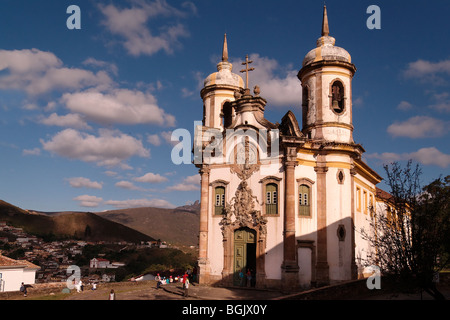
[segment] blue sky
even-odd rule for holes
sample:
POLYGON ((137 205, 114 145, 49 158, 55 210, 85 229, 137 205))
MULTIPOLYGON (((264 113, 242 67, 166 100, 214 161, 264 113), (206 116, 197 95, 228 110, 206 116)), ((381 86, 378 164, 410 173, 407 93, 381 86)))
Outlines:
MULTIPOLYGON (((279 121, 288 110, 293 110, 301 124, 300 83, 296 77, 304 56, 314 47, 321 31, 323 1, 275 1, 175 1, 165 0, 96 1, 82 0, 60 1, 3 0, 0 4, 0 198, 23 208, 45 211, 73 210, 95 211, 138 206, 174 207, 199 199, 199 171, 192 165, 176 165, 172 163, 170 133, 179 127, 193 132, 194 122, 202 120, 202 103, 199 92, 204 78, 215 71, 221 55, 223 36, 227 32, 230 59, 236 67, 248 54, 254 62, 250 85, 260 84, 262 96, 267 99, 266 118, 273 122, 279 121), (70 15, 65 12, 71 4, 81 8, 81 29, 68 30, 66 23, 70 15)), ((348 50, 357 69, 353 82, 353 111, 354 139, 366 149, 365 161, 384 177, 383 163, 412 159, 422 166, 424 183, 449 172, 450 162, 449 134, 450 94, 450 26, 447 19, 450 14, 450 3, 446 1, 341 1, 326 1, 330 26, 330 35, 336 38, 336 45, 348 50), (381 29, 368 30, 366 9, 373 3, 381 8, 381 29)))

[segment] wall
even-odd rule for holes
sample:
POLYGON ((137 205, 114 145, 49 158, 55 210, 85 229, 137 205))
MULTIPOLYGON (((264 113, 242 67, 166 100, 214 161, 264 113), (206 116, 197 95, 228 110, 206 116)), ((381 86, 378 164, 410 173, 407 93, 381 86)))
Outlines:
POLYGON ((19 290, 22 282, 25 282, 23 275, 23 269, 21 268, 19 269, 0 269, 0 271, 2 274, 2 279, 4 283, 3 291, 6 292, 19 290))

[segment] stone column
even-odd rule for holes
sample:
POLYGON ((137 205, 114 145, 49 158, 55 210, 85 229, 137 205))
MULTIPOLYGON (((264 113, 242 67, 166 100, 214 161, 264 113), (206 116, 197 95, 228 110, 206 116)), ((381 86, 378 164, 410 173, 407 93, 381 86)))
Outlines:
POLYGON ((199 171, 201 178, 201 193, 200 214, 199 237, 199 249, 198 266, 199 284, 207 284, 209 280, 210 269, 208 255, 208 218, 209 196, 209 176, 210 170, 207 166, 203 166, 199 171))
POLYGON ((353 164, 351 170, 350 168, 351 182, 351 247, 352 251, 351 260, 351 276, 354 281, 358 278, 358 269, 356 264, 355 249, 356 245, 355 240, 355 183, 354 178, 356 174, 356 171, 353 164))
POLYGON ((329 268, 327 256, 327 225, 326 180, 326 174, 328 170, 325 160, 321 161, 324 156, 318 155, 317 166, 314 168, 317 175, 317 251, 316 274, 317 285, 320 286, 329 284, 329 268))
POLYGON ((282 290, 288 292, 297 288, 298 284, 298 275, 299 269, 296 254, 295 229, 295 207, 296 203, 295 184, 296 180, 295 179, 296 153, 296 147, 286 147, 286 160, 284 164, 285 176, 284 222, 284 257, 282 267, 282 290))

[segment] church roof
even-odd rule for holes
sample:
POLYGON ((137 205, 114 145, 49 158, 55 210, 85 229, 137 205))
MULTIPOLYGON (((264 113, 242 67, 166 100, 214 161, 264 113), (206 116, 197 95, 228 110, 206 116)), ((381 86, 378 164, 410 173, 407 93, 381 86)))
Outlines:
POLYGON ((204 87, 212 85, 228 85, 237 87, 242 88, 244 87, 244 81, 239 75, 232 72, 232 64, 228 60, 228 51, 226 34, 225 33, 222 54, 222 61, 218 63, 217 68, 218 71, 209 75, 204 81, 204 87))
POLYGON ((335 45, 335 39, 329 35, 329 27, 326 6, 324 6, 323 20, 322 25, 322 35, 317 41, 317 47, 308 52, 303 61, 303 67, 317 61, 340 61, 344 62, 351 63, 351 55, 344 49, 335 45))

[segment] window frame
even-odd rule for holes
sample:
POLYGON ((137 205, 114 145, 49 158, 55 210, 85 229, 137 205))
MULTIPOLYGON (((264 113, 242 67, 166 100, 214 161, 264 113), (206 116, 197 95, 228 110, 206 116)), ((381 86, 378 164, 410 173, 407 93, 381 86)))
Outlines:
POLYGON ((227 199, 229 199, 228 194, 228 187, 229 182, 222 180, 216 180, 212 182, 211 181, 210 185, 212 189, 211 202, 212 217, 221 217, 225 214, 223 211, 227 202, 227 199), (224 192, 223 190, 222 196, 220 200, 223 204, 219 206, 215 205, 217 204, 217 195, 218 195, 215 190, 219 188, 223 188, 224 192), (223 208, 222 209, 222 213, 217 213, 217 209, 215 209, 219 207, 223 208))
MULTIPOLYGON (((273 176, 269 176, 264 178, 259 181, 261 183, 262 204, 262 214, 269 216, 279 216, 280 214, 280 205, 281 195, 280 190, 282 178, 277 177, 273 176), (267 186, 269 185, 275 185, 276 189, 275 190, 276 194, 275 213, 272 212, 268 213, 267 198, 267 186)), ((274 203, 270 203, 271 206, 274 203)), ((272 201, 273 197, 271 197, 272 201)))
POLYGON ((359 212, 361 212, 361 187, 357 186, 356 187, 356 210, 359 212))
MULTIPOLYGON (((312 218, 313 216, 314 198, 314 193, 313 195, 314 190, 313 186, 315 182, 310 179, 306 178, 301 178, 297 179, 297 216, 301 218, 312 218), (301 210, 300 210, 302 205, 300 203, 300 189, 303 185, 304 186, 309 189, 308 190, 308 203, 307 207, 309 207, 308 211, 309 215, 303 214, 301 214, 301 210)), ((302 198, 304 195, 304 193, 302 193, 302 198)), ((302 206, 305 207, 307 206, 302 206)))

